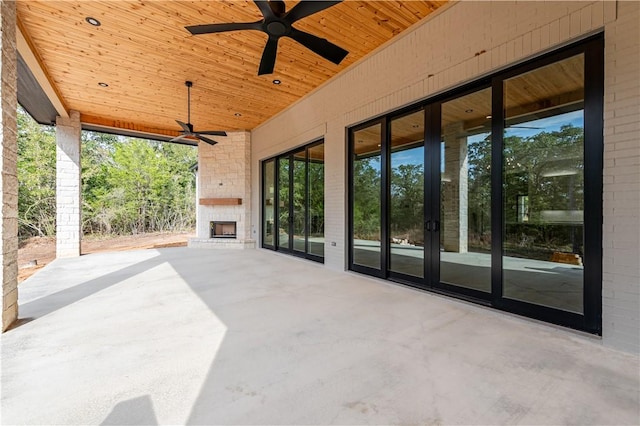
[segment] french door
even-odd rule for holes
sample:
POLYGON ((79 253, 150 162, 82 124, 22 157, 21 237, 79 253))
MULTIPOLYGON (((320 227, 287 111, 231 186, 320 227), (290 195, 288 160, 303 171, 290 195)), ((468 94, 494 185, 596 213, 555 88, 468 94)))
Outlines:
POLYGON ((601 329, 602 117, 602 39, 598 37, 504 72, 453 93, 353 127, 349 131, 349 235, 349 268, 355 271, 469 299, 501 309, 599 334, 601 329))
POLYGON ((262 247, 280 251, 320 262, 324 262, 324 141, 318 141, 306 146, 262 162, 262 247))

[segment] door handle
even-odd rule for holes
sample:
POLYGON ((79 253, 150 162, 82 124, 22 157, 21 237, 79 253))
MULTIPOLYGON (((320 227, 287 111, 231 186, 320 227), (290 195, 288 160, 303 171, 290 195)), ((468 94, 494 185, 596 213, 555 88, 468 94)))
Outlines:
POLYGON ((433 227, 433 231, 435 232, 439 231, 439 221, 435 220, 434 219, 433 227))
POLYGON ((431 220, 429 220, 425 222, 425 228, 427 231, 431 231, 431 220))

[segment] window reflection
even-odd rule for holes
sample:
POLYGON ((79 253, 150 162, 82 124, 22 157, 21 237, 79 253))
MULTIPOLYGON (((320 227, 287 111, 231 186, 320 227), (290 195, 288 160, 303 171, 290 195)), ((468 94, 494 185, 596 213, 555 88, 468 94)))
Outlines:
POLYGON ((488 88, 452 100, 442 104, 441 139, 441 193, 440 216, 441 225, 440 240, 440 282, 486 292, 491 291, 491 138, 491 92, 488 88))
POLYGON ((504 296, 510 298, 578 313, 583 313, 584 195, 584 72, 583 55, 578 55, 505 81, 505 124, 503 158, 503 183, 504 239, 503 244, 504 296))
POLYGON ((377 124, 355 132, 352 138, 352 151, 353 201, 352 218, 353 228, 352 255, 354 264, 380 269, 381 235, 381 142, 381 125, 377 124))
POLYGON ((264 232, 263 239, 263 245, 274 246, 274 202, 275 192, 274 188, 275 160, 271 160, 264 163, 263 200, 263 213, 264 217, 263 232, 264 232))
POLYGON ((424 112, 423 110, 395 119, 391 121, 390 192, 390 224, 389 228, 390 248, 390 270, 409 275, 420 277, 424 277, 424 112))

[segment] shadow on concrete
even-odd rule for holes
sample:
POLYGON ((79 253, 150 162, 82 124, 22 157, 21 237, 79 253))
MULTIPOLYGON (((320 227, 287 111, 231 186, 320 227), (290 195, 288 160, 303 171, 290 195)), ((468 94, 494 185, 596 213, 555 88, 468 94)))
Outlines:
MULTIPOLYGON (((226 327, 226 332, 185 424, 201 425, 243 423, 275 424, 388 422, 395 417, 375 417, 384 409, 360 398, 368 393, 383 401, 385 392, 407 391, 406 401, 419 409, 421 403, 411 396, 413 391, 429 383, 434 372, 425 367, 407 383, 398 383, 397 378, 406 376, 404 359, 414 360, 416 349, 425 350, 419 340, 408 345, 394 335, 413 330, 414 322, 434 314, 429 312, 410 318, 418 300, 379 291, 382 300, 362 301, 371 297, 366 290, 367 282, 341 286, 344 275, 322 270, 330 284, 320 286, 313 280, 304 278, 310 273, 306 262, 261 252, 245 256, 241 253, 218 255, 215 251, 187 249, 164 249, 155 257, 28 303, 37 319, 166 262, 226 327), (376 303, 386 307, 376 313, 376 303), (308 293, 314 294, 313 302, 309 303, 308 293)), ((104 420, 102 425, 158 425, 151 398, 147 395, 118 403, 104 420)), ((525 358, 526 345, 504 346, 515 364, 514 371, 519 371, 518 359, 525 358)), ((515 271, 513 276, 525 282, 540 280, 540 272, 515 271)), ((634 400, 624 389, 614 389, 625 409, 633 408, 634 400)), ((554 360, 560 372, 570 367, 571 359, 554 360)), ((452 352, 456 360, 463 355, 452 352)))
MULTIPOLYGON (((98 278, 83 282, 71 287, 45 296, 21 305, 20 309, 27 311, 32 315, 30 321, 36 320, 74 303, 91 296, 120 282, 142 273, 165 262, 161 255, 126 267, 107 274, 98 278)), ((17 321, 24 321, 20 319, 17 321)))
POLYGON ((114 406, 112 410, 101 424, 102 426, 121 425, 144 425, 153 426, 158 425, 158 421, 156 417, 153 404, 148 394, 147 395, 120 402, 114 406))

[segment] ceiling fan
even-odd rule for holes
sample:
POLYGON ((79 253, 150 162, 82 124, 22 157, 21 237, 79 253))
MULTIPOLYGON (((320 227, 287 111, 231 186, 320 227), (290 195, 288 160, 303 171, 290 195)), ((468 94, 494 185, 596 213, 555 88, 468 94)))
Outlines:
POLYGON ((191 97, 190 95, 193 84, 191 81, 185 81, 185 84, 188 90, 188 121, 187 123, 177 120, 175 121, 182 127, 182 135, 179 136, 170 140, 170 142, 180 142, 184 139, 190 137, 194 137, 202 141, 211 145, 217 144, 218 142, 204 136, 203 135, 223 136, 227 136, 226 132, 222 131, 202 131, 196 132, 193 130, 193 126, 190 121, 190 101, 191 97))
POLYGON ((193 35, 205 34, 241 30, 256 30, 264 32, 269 36, 261 58, 258 75, 269 74, 273 72, 275 64, 278 42, 281 37, 288 37, 296 41, 312 51, 335 64, 339 64, 349 52, 323 38, 314 35, 294 28, 293 24, 297 21, 328 8, 342 1, 318 1, 302 0, 287 12, 285 2, 281 0, 253 0, 263 15, 263 19, 255 22, 241 23, 226 23, 189 26, 185 27, 193 35))

